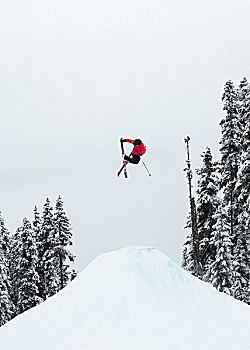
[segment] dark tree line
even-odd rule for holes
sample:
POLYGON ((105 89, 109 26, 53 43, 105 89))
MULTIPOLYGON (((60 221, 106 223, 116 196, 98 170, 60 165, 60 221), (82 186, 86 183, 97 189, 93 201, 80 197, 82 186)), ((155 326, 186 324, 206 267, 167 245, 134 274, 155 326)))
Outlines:
POLYGON ((44 206, 41 215, 35 206, 33 221, 24 218, 22 224, 11 236, 5 225, 3 217, 0 212, 0 326, 25 311, 39 304, 62 289, 76 276, 76 272, 70 268, 70 263, 73 263, 75 258, 68 248, 72 245, 72 228, 63 207, 63 201, 59 195, 54 209, 53 209, 48 198, 44 206))
MULTIPOLYGON (((182 265, 185 269, 201 279, 210 283, 220 291, 229 294, 237 299, 250 304, 250 85, 245 77, 236 88, 230 80, 225 84, 223 96, 222 96, 224 116, 220 122, 221 131, 220 150, 220 157, 219 161, 214 161, 209 146, 202 154, 202 166, 196 170, 198 177, 196 189, 196 196, 192 196, 195 206, 190 208, 190 214, 186 227, 191 230, 184 244, 182 265), (193 229, 192 221, 195 221, 197 232, 193 229)), ((189 185, 192 189, 192 176, 191 165, 186 169, 189 185)), ((186 162, 190 164, 189 157, 186 162)))

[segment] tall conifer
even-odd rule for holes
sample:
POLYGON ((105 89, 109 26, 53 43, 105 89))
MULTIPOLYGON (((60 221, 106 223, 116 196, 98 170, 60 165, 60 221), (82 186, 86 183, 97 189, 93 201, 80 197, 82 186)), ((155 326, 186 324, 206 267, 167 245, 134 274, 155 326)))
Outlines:
POLYGON ((235 230, 235 243, 233 251, 234 257, 234 274, 233 295, 238 299, 250 303, 250 291, 249 287, 250 275, 250 229, 249 225, 250 209, 250 86, 245 77, 239 85, 237 107, 239 118, 241 125, 241 132, 240 145, 241 149, 239 170, 237 176, 237 181, 234 192, 237 199, 237 208, 238 215, 237 222, 237 226, 235 230))
POLYGON ((9 233, 5 225, 4 220, 0 212, 0 326, 1 326, 11 319, 14 315, 14 306, 11 297, 11 281, 10 268, 9 270, 10 264, 10 240, 9 233))
POLYGON ((235 244, 236 234, 235 229, 237 225, 238 209, 237 199, 234 192, 237 180, 237 175, 240 163, 240 153, 241 149, 240 146, 241 128, 236 106, 237 102, 237 94, 232 82, 228 81, 225 85, 224 93, 222 99, 224 104, 225 116, 220 122, 222 135, 220 143, 221 160, 220 161, 220 169, 221 177, 220 182, 223 195, 223 204, 226 210, 230 225, 230 234, 233 241, 235 244))
MULTIPOLYGON (((18 291, 19 279, 20 279, 18 267, 19 263, 20 252, 21 238, 21 227, 19 227, 16 231, 12 237, 11 242, 10 264, 11 285, 11 297, 12 301, 16 308, 18 297, 18 291)), ((17 309, 15 310, 15 316, 16 314, 17 309)))
POLYGON ((68 248, 72 245, 72 234, 71 230, 72 230, 69 220, 64 210, 62 198, 59 196, 56 202, 55 211, 55 220, 54 218, 57 241, 56 254, 59 260, 59 267, 60 289, 65 287, 70 279, 70 274, 71 274, 69 262, 74 262, 74 257, 68 248))
MULTIPOLYGON (((187 235, 186 239, 183 245, 182 257, 182 261, 181 266, 187 271, 196 276, 197 275, 196 271, 195 260, 195 251, 193 243, 192 234, 188 234, 190 235, 187 235)), ((189 218, 187 224, 185 228, 190 228, 189 223, 190 219, 189 218)))
POLYGON ((20 243, 18 247, 19 253, 17 268, 19 277, 17 283, 18 294, 17 295, 17 313, 19 314, 37 305, 41 302, 41 298, 39 296, 38 283, 39 285, 39 277, 36 269, 37 265, 38 255, 35 239, 34 241, 34 234, 29 220, 25 218, 22 225, 20 235, 20 243))
POLYGON ((232 247, 232 243, 230 235, 230 226, 228 223, 227 213, 220 207, 217 212, 216 216, 216 224, 213 226, 213 230, 211 238, 211 242, 215 248, 215 261, 209 266, 205 276, 204 275, 204 280, 207 281, 220 291, 231 295, 232 279, 232 253, 231 255, 232 247))
POLYGON ((58 244, 53 213, 53 209, 51 206, 50 201, 48 197, 43 208, 43 212, 41 228, 41 232, 40 249, 42 257, 40 263, 40 270, 42 274, 43 296, 44 301, 48 296, 49 297, 55 294, 60 290, 59 267, 58 257, 56 251, 58 244))
POLYGON ((42 226, 40 214, 36 206, 34 209, 32 226, 34 235, 34 240, 35 238, 38 253, 37 266, 37 270, 39 277, 39 282, 38 286, 39 290, 39 296, 44 299, 44 269, 42 261, 43 256, 44 252, 43 245, 44 242, 42 238, 42 226))
POLYGON ((215 214, 217 210, 221 200, 217 197, 219 188, 218 185, 218 176, 216 172, 216 164, 217 163, 213 162, 211 151, 208 146, 203 154, 201 155, 203 163, 202 167, 196 170, 196 171, 199 176, 197 188, 197 225, 199 236, 201 262, 204 273, 205 273, 208 267, 215 259, 215 251, 214 247, 211 242, 211 236, 213 228, 216 222, 215 218, 215 214))

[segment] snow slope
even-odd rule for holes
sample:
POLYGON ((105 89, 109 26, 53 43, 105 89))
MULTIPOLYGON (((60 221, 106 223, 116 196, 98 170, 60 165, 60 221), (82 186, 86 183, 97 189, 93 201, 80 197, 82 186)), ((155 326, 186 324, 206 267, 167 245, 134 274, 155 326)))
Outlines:
POLYGON ((100 255, 67 287, 56 295, 37 307, 19 316, 0 329, 0 350, 8 350, 104 350, 201 350, 249 350, 250 338, 250 310, 248 306, 216 291, 209 285, 191 276, 179 267, 157 249, 142 247, 129 247, 121 250, 100 255))

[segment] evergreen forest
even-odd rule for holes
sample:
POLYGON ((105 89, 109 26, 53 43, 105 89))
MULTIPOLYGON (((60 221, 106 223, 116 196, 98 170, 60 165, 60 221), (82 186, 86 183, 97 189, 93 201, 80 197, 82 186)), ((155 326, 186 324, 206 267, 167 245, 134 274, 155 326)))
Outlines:
POLYGON ((35 207, 32 221, 24 218, 21 225, 12 236, 6 227, 2 214, 0 212, 0 327, 8 321, 20 314, 39 304, 65 287, 76 275, 76 271, 71 266, 75 258, 68 248, 72 245, 72 230, 70 222, 65 212, 62 198, 59 196, 53 209, 48 198, 43 207, 43 213, 39 213, 37 207, 35 207))
POLYGON ((250 85, 245 77, 237 87, 231 80, 226 82, 222 98, 224 115, 220 122, 221 135, 219 145, 219 152, 220 156, 218 160, 213 159, 211 150, 208 146, 201 155, 202 163, 201 167, 195 170, 198 179, 196 185, 192 183, 194 179, 191 167, 189 148, 189 136, 185 140, 187 147, 187 166, 185 170, 189 186, 189 193, 190 211, 186 226, 189 232, 183 247, 182 258, 182 267, 194 275, 211 284, 220 291, 250 305, 250 181, 250 85), (196 189, 195 193, 192 188, 196 189))

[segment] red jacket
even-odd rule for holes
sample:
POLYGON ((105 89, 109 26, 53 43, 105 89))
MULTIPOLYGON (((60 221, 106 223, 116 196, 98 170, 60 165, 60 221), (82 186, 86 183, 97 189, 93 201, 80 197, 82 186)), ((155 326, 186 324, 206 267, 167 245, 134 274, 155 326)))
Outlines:
MULTIPOLYGON (((143 143, 141 142, 142 143, 138 146, 134 146, 133 151, 132 149, 132 154, 139 155, 143 155, 146 151, 146 149, 143 143)), ((125 139, 125 142, 128 142, 133 144, 134 142, 134 140, 129 139, 125 139)))

